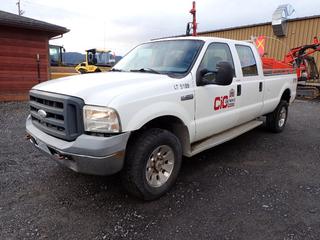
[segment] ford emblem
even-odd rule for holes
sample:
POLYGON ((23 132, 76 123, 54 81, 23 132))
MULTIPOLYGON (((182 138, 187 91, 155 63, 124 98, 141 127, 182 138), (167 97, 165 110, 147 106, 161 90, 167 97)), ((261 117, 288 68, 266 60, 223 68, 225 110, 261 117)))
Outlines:
POLYGON ((39 109, 37 112, 41 118, 46 118, 47 116, 46 110, 45 112, 43 109, 39 109))

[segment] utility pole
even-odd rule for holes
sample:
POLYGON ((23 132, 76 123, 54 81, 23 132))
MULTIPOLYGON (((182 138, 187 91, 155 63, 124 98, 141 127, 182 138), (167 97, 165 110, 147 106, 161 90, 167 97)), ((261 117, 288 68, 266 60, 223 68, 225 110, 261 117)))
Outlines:
POLYGON ((25 11, 21 10, 21 4, 20 0, 17 0, 19 1, 15 4, 18 6, 18 15, 20 16, 24 14, 24 12, 25 11))

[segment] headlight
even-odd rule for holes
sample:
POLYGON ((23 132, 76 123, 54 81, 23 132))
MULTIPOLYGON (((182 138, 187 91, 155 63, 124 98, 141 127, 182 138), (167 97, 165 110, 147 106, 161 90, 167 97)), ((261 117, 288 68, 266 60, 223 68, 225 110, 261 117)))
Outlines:
POLYGON ((120 125, 117 113, 112 109, 105 107, 92 106, 86 105, 83 109, 84 123, 84 127, 85 131, 91 132, 108 133, 116 133, 120 132, 120 125))

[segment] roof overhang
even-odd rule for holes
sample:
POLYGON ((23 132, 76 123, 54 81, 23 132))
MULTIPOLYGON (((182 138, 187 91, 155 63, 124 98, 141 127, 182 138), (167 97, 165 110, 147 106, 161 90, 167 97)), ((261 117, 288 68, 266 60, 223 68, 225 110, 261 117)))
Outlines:
POLYGON ((10 13, 4 11, 0 11, 0 26, 10 27, 22 29, 32 30, 36 31, 45 32, 49 37, 50 38, 61 35, 70 31, 70 30, 64 27, 53 24, 38 20, 10 13))

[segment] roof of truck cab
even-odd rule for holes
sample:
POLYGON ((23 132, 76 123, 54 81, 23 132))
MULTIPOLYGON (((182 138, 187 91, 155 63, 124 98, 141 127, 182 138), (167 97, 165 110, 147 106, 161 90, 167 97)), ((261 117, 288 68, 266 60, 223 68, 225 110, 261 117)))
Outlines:
POLYGON ((211 41, 209 42, 216 41, 220 41, 232 43, 241 43, 241 44, 245 43, 250 44, 250 41, 243 41, 230 39, 217 37, 194 36, 182 36, 184 37, 164 38, 151 40, 150 42, 166 41, 183 40, 201 40, 206 42, 211 41))

